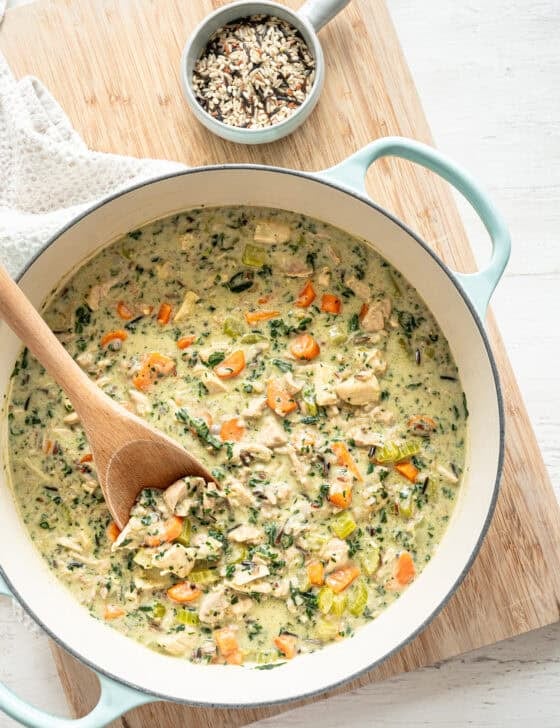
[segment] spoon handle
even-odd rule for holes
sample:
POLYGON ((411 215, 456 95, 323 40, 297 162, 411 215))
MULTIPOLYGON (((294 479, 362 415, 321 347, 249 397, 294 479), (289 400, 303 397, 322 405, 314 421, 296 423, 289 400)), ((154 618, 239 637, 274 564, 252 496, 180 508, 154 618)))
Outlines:
POLYGON ((74 361, 56 337, 38 312, 0 263, 0 316, 66 393, 77 411, 84 398, 99 393, 98 389, 74 361))

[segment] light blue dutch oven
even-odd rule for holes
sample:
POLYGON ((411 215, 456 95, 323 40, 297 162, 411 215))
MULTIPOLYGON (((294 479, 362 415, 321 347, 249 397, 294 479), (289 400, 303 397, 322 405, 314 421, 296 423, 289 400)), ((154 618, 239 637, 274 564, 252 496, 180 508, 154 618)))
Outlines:
MULTIPOLYGON (((100 727, 133 707, 160 699, 207 706, 242 707, 284 702, 319 693, 340 684, 377 665, 417 635, 450 598, 474 560, 488 526, 497 496, 503 456, 503 411, 497 373, 483 324, 487 304, 509 258, 510 242, 506 226, 488 198, 468 174, 430 147, 400 138, 385 138, 371 143, 335 167, 314 174, 252 165, 217 166, 192 169, 146 183, 106 200, 72 222, 46 245, 21 276, 20 285, 38 307, 55 285, 98 248, 145 223, 192 207, 247 204, 283 208, 318 218, 367 240, 415 286, 438 320, 458 364, 469 407, 469 443, 464 481, 454 514, 439 549, 421 575, 394 605, 353 637, 269 671, 223 666, 202 666, 151 651, 90 616, 51 573, 29 539, 16 510, 3 467, 0 476, 0 592, 17 600, 54 640, 98 673, 102 687, 99 703, 88 716, 75 721, 53 717, 28 704, 0 685, 0 708, 25 725, 50 728, 67 725, 100 727), (492 240, 493 250, 489 265, 479 273, 468 275, 451 272, 411 230, 369 199, 363 183, 367 169, 384 155, 405 158, 433 170, 457 188, 477 211, 492 240)), ((11 370, 21 344, 2 324, 0 328, 0 391, 8 392, 11 370)), ((1 440, 6 451, 6 417, 2 420, 1 440)))

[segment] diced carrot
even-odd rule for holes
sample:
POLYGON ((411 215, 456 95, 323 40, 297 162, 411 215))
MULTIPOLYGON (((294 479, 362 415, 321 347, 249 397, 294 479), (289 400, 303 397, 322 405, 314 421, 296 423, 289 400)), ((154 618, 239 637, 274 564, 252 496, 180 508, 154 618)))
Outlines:
POLYGON ((412 415, 407 422, 407 427, 413 434, 425 437, 428 437, 437 430, 437 425, 433 418, 426 415, 412 415))
POLYGON ((79 462, 82 463, 88 463, 93 461, 93 456, 91 453, 87 453, 81 457, 79 462))
POLYGON ((109 604, 105 606, 104 615, 104 619, 108 621, 116 619, 126 614, 125 610, 117 606, 109 604))
POLYGON ((117 539, 121 532, 117 525, 114 521, 111 521, 107 527, 106 532, 108 538, 113 544, 117 539))
POLYGON ((398 558, 395 573, 395 579, 401 586, 405 586, 413 580, 416 574, 414 562, 411 554, 406 551, 402 551, 398 558))
POLYGON ((294 306, 301 307, 308 307, 314 301, 316 297, 316 293, 314 289, 312 281, 308 280, 300 292, 294 306))
POLYGON ((326 583, 335 593, 339 593, 346 589, 360 574, 360 569, 354 565, 348 565, 350 566, 345 566, 333 572, 326 577, 326 583))
POLYGON ((307 573, 310 584, 314 586, 322 586, 324 582, 324 567, 322 562, 318 560, 312 560, 307 566, 307 573))
POLYGON ((297 637, 294 635, 283 633, 274 639, 274 643, 278 650, 288 659, 292 659, 297 653, 297 637))
POLYGON ((157 317, 157 322, 161 325, 165 325, 169 322, 171 317, 172 309, 171 305, 167 303, 162 303, 160 306, 157 317))
POLYGON ((267 384, 267 404, 275 413, 282 417, 297 409, 297 402, 287 390, 281 380, 275 379, 270 379, 267 384))
POLYGON ((226 379, 232 378, 240 374, 245 367, 245 356, 243 350, 239 350, 234 352, 224 359, 224 360, 214 367, 214 371, 219 378, 226 379))
POLYGON ((257 301, 259 305, 262 305, 270 301, 272 297, 272 294, 267 294, 267 295, 260 297, 257 301))
POLYGON ((214 638, 219 651, 229 664, 241 664, 242 658, 236 634, 236 628, 233 626, 227 626, 214 631, 214 638))
POLYGON ((259 322, 269 320, 280 316, 280 311, 276 310, 264 310, 260 311, 249 311, 245 312, 245 319, 250 326, 259 322))
POLYGON ((163 530, 159 533, 155 535, 148 535, 145 540, 146 544, 151 547, 156 547, 165 542, 170 542, 177 538, 181 535, 183 523, 183 517, 173 515, 163 523, 163 530))
POLYGON ((337 464, 345 467, 352 472, 359 481, 363 481, 363 477, 360 472, 346 445, 342 442, 333 442, 331 448, 337 457, 337 464))
POLYGON ((290 350, 294 357, 305 360, 312 360, 320 354, 320 347, 316 340, 309 334, 303 333, 296 337, 292 342, 290 346, 290 350))
POLYGON ((124 320, 129 320, 133 318, 133 312, 123 301, 119 301, 116 308, 118 316, 124 320))
POLYGON ((321 310, 324 312, 337 315, 341 312, 341 299, 335 295, 326 293, 322 295, 321 310))
POLYGON ((177 340, 177 346, 181 351, 189 347, 193 344, 197 337, 195 335, 182 337, 177 340))
POLYGON ((239 418, 233 418, 223 423, 220 432, 220 436, 223 441, 241 441, 245 433, 245 428, 240 423, 239 418))
POLYGON ((413 463, 409 461, 404 461, 406 462, 399 463, 395 465, 395 469, 402 475, 406 478, 411 482, 415 482, 419 472, 418 468, 415 467, 413 463))
POLYGON ((167 590, 167 596, 173 601, 180 603, 187 603, 195 601, 202 595, 202 591, 193 583, 185 581, 186 582, 180 582, 174 585, 167 590))
POLYGON ((331 483, 328 494, 328 500, 337 507, 343 509, 347 508, 351 505, 352 499, 352 487, 348 484, 343 485, 339 483, 331 483))
POLYGON ((101 339, 101 346, 104 347, 108 346, 112 342, 118 340, 122 342, 126 340, 128 336, 127 332, 123 330, 114 330, 104 335, 101 339))
POLYGON ((359 316, 359 320, 362 321, 365 317, 367 314, 369 310, 369 306, 367 303, 363 303, 360 309, 359 316))
POLYGON ((175 361, 167 356, 154 352, 146 356, 139 372, 134 377, 132 381, 135 387, 140 390, 146 390, 159 378, 170 374, 175 371, 175 361))

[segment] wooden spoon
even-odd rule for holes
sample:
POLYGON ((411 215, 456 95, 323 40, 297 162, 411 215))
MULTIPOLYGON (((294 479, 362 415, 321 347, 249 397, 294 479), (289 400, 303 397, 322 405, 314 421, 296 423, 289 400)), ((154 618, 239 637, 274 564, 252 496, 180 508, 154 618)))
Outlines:
POLYGON ((81 370, 4 268, 0 264, 0 315, 65 392, 72 403, 86 434, 106 503, 117 525, 122 529, 129 519, 130 510, 139 492, 146 487, 163 489, 184 476, 199 476, 213 482, 211 474, 199 461, 172 439, 153 428, 110 398, 81 370))

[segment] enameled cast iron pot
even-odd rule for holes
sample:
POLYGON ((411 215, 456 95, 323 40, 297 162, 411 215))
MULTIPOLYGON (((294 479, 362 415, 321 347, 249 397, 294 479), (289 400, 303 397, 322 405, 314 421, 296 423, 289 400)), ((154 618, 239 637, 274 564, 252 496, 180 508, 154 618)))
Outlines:
MULTIPOLYGON (((210 706, 248 706, 292 700, 331 688, 373 667, 409 641, 430 621, 455 590, 475 558, 490 521, 497 495, 503 456, 503 410, 496 368, 482 324, 488 301, 506 265, 510 250, 509 235, 497 211, 470 177, 431 148, 401 138, 386 138, 371 143, 337 166, 315 174, 251 165, 218 166, 192 169, 151 181, 108 199, 73 221, 36 256, 20 278, 20 286, 38 307, 57 283, 94 251, 141 225, 195 206, 252 205, 287 209, 322 220, 366 240, 414 285, 439 322, 457 362, 468 403, 468 448, 464 480, 448 530, 430 563, 396 603, 351 638, 268 671, 226 666, 203 666, 153 652, 92 617, 54 577, 27 536, 7 483, 5 459, 0 478, 0 593, 13 596, 58 643, 99 673, 103 693, 91 714, 77 721, 56 718, 31 707, 0 684, 0 708, 25 724, 50 728, 71 723, 81 726, 99 727, 136 705, 160 699, 210 706), (411 230, 368 199, 364 185, 365 172, 376 159, 390 155, 405 158, 431 169, 455 186, 476 209, 492 239, 493 251, 488 268, 470 276, 451 272, 411 230)), ((7 393, 20 342, 2 323, 0 327, 0 392, 7 393)), ((5 453, 7 440, 6 419, 2 418, 0 438, 5 453)))

